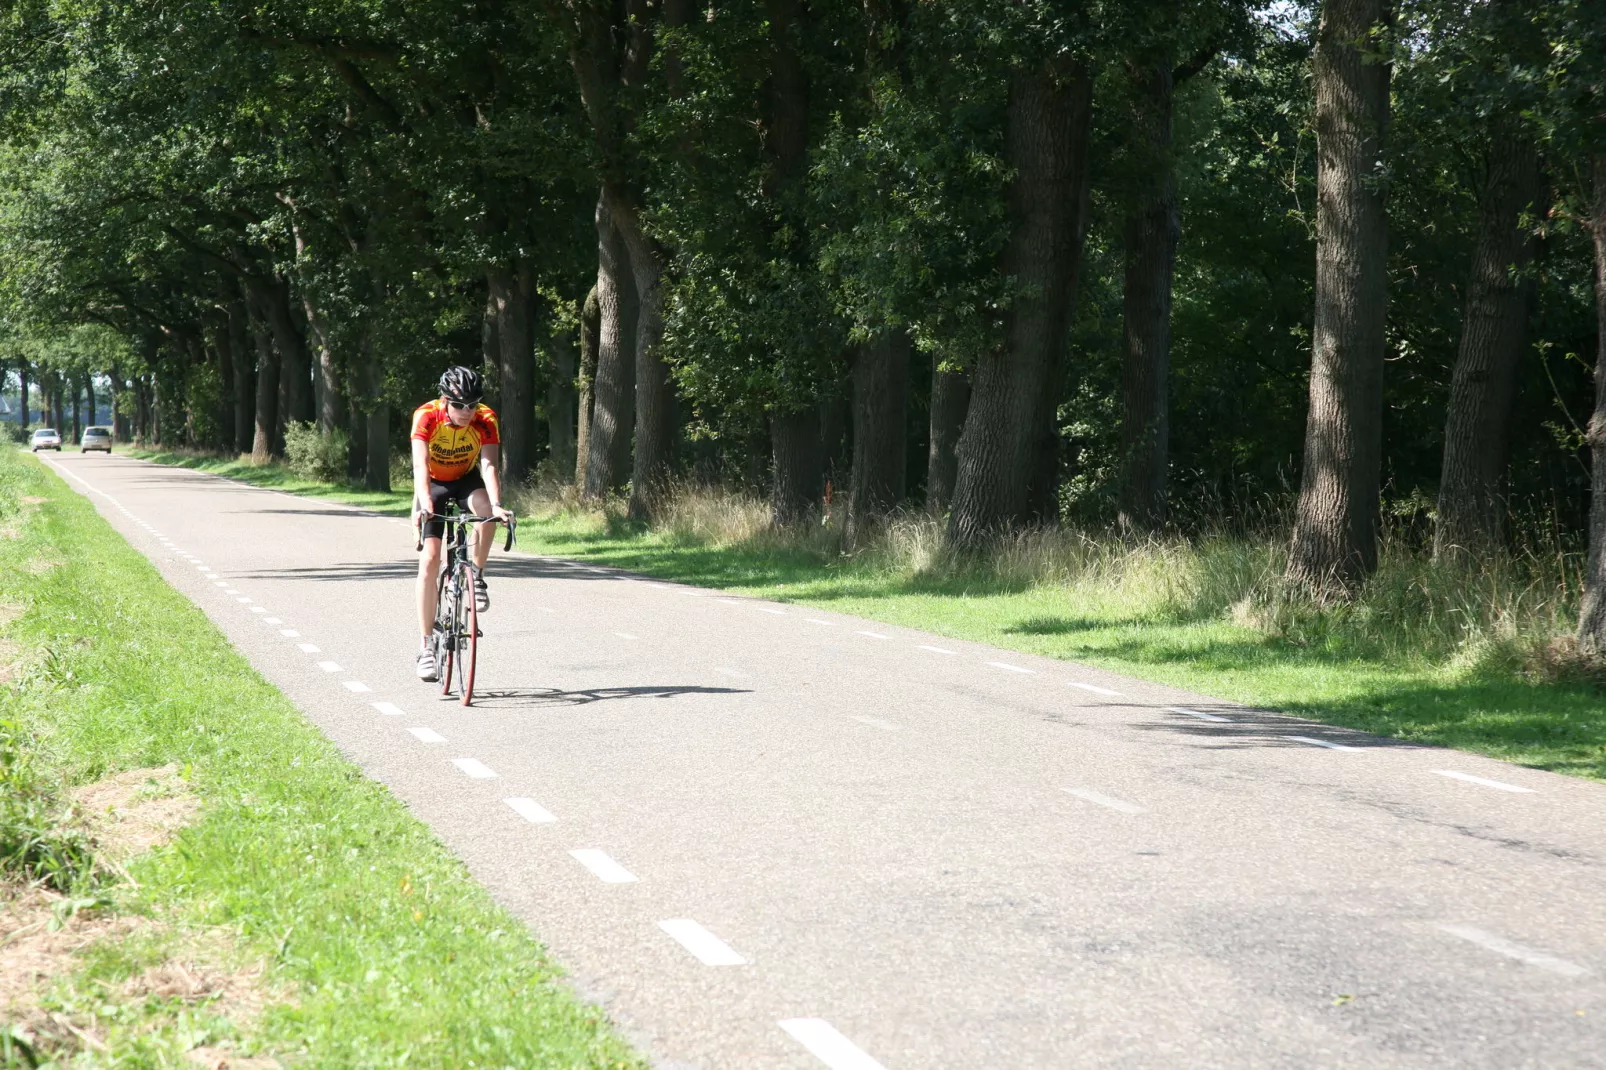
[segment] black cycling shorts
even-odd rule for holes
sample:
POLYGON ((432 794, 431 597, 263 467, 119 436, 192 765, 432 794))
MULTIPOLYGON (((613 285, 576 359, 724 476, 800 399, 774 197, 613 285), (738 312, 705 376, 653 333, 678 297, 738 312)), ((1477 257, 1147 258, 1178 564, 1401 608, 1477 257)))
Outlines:
MULTIPOLYGON (((473 513, 469 500, 472 493, 485 488, 481 470, 477 467, 455 481, 443 482, 430 481, 431 513, 437 516, 444 513, 448 501, 456 501, 462 513, 473 513)), ((430 518, 423 526, 423 539, 442 538, 445 531, 445 521, 430 518)))

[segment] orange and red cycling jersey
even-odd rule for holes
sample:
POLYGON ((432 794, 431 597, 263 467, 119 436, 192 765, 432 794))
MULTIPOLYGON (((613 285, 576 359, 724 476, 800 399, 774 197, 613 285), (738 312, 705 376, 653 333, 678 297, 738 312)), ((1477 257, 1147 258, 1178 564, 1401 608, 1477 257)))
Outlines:
POLYGON ((494 410, 483 404, 478 404, 469 424, 460 428, 450 424, 445 401, 438 398, 417 408, 413 415, 411 439, 426 442, 428 455, 427 468, 431 481, 443 483, 455 481, 465 476, 475 468, 483 445, 499 443, 499 424, 494 410))

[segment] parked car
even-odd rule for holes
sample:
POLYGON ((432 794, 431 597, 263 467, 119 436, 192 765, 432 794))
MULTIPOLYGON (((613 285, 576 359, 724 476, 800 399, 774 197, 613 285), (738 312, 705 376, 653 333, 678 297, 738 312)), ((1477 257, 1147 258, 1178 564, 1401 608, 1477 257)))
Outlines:
POLYGON ((53 449, 60 452, 62 445, 61 435, 54 429, 48 428, 40 428, 34 431, 30 439, 30 447, 35 453, 42 449, 53 449))
POLYGON ((112 433, 108 427, 87 427, 82 434, 80 443, 82 452, 86 453, 92 450, 102 450, 108 454, 112 453, 112 433))

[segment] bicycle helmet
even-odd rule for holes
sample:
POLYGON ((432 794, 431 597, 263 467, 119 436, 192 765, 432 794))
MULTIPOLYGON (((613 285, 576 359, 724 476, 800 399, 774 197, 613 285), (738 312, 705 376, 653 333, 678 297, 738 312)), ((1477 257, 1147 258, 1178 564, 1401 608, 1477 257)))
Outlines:
POLYGON ((465 366, 458 366, 448 369, 439 380, 440 393, 449 400, 464 404, 476 404, 483 398, 485 392, 483 378, 477 371, 465 366))

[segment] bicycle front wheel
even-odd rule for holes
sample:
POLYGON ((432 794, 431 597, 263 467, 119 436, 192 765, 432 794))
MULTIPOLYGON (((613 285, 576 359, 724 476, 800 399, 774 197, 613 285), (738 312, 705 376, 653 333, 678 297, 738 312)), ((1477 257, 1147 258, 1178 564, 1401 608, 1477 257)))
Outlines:
POLYGON ((465 567, 461 573, 458 621, 459 621, 457 658, 458 680, 462 705, 468 706, 472 703, 477 663, 477 644, 479 633, 477 622, 477 602, 474 589, 473 570, 465 567))
POLYGON ((437 672, 443 696, 450 695, 453 676, 454 654, 457 643, 455 633, 455 585, 451 580, 451 570, 443 570, 438 581, 436 623, 433 635, 436 649, 437 672))

